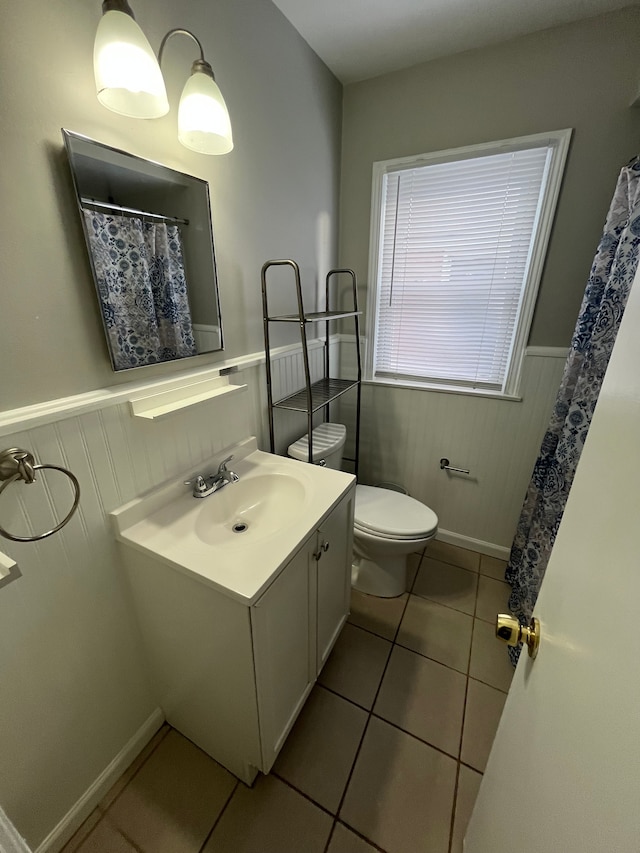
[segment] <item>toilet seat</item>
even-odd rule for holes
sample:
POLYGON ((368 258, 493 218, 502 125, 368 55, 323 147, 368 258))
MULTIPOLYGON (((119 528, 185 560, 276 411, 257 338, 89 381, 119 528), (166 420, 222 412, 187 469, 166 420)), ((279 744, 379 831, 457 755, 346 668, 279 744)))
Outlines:
POLYGON ((427 538, 435 533, 438 523, 437 516, 430 508, 407 495, 389 490, 369 486, 357 485, 356 492, 354 523, 355 530, 374 537, 402 541, 427 538))

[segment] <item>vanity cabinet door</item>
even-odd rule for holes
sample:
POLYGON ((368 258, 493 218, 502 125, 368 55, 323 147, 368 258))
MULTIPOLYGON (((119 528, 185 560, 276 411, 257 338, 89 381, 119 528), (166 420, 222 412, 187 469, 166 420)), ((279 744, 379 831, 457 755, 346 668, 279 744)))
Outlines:
POLYGON ((262 755, 262 772, 269 771, 315 680, 314 662, 315 654, 314 631, 310 610, 310 577, 309 564, 312 559, 315 536, 302 547, 251 610, 254 656, 262 755))
POLYGON ((315 553, 317 582, 317 674, 322 669, 345 622, 349 611, 350 599, 354 505, 356 491, 352 489, 342 500, 318 530, 318 546, 315 553))

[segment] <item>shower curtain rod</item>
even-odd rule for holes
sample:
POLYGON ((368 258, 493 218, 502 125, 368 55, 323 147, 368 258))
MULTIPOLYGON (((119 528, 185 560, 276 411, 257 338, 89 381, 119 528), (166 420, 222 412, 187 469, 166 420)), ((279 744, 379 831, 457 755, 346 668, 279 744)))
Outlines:
POLYGON ((89 198, 81 197, 80 202, 84 204, 119 212, 131 214, 135 214, 147 217, 152 217, 163 221, 188 225, 190 220, 173 217, 163 215, 110 203, 98 201, 89 198))

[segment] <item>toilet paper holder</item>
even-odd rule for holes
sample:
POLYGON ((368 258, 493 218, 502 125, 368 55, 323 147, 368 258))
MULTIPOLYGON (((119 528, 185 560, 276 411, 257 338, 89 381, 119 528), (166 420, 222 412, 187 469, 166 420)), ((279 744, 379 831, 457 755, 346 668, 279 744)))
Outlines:
POLYGON ((457 467, 450 465, 450 460, 444 457, 440 459, 440 469, 468 475, 470 474, 470 470, 457 467))

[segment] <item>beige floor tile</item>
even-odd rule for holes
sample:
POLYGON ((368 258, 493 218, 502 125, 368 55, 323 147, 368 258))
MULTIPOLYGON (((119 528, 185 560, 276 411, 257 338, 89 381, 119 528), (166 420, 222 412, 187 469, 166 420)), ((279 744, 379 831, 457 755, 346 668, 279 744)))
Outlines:
POLYGON ((477 770, 484 772, 486 764, 506 699, 506 694, 491 687, 469 678, 461 757, 462 761, 470 765, 477 770))
POLYGON ((474 616, 478 579, 478 574, 426 556, 422 563, 413 589, 413 593, 474 616))
POLYGON ((366 631, 352 625, 346 624, 319 678, 319 683, 325 686, 365 708, 370 709, 376 695, 391 648, 391 643, 366 631))
POLYGON ((229 804, 204 848, 202 853, 303 853, 322 853, 332 828, 332 818, 300 794, 273 776, 259 776, 252 789, 240 783, 229 804))
POLYGON ((165 723, 161 727, 138 755, 127 769, 111 788, 99 803, 99 807, 104 813, 109 808, 136 773, 154 751, 171 729, 169 725, 165 723))
POLYGON ((411 595, 399 630, 397 641, 401 645, 456 669, 465 674, 468 669, 473 619, 468 615, 420 597, 411 595))
POLYGON ((317 685, 307 701, 274 766, 275 772, 322 806, 335 814, 338 808, 367 720, 367 712, 317 685))
POLYGON ((127 841, 109 822, 106 818, 103 818, 85 840, 77 849, 78 853, 136 853, 136 848, 127 841))
POLYGON ((487 621, 495 625, 496 617, 498 613, 509 613, 508 600, 511 593, 511 588, 509 584, 484 576, 480 576, 479 581, 476 612, 475 614, 477 618, 487 621))
POLYGON ((375 848, 373 847, 349 829, 340 823, 336 823, 327 852, 328 853, 376 853, 375 848))
POLYGON ((480 555, 480 573, 498 580, 504 581, 504 576, 507 564, 507 561, 498 559, 494 557, 486 555, 480 555))
POLYGON ((375 714, 457 758, 459 754, 466 686, 466 677, 460 673, 408 650, 396 646, 392 653, 374 709, 375 714))
POLYGON ((393 641, 408 599, 408 593, 395 598, 383 598, 362 593, 356 590, 351 590, 351 612, 349 618, 350 623, 374 633, 386 639, 393 641))
POLYGON ((461 764, 456 799, 454 825, 452 839, 451 853, 463 853, 463 840, 482 779, 482 775, 461 764))
POLYGON ((143 850, 155 853, 197 853, 236 785, 237 779, 176 731, 171 730, 106 813, 112 823, 143 850))
POLYGON ((470 676, 489 685, 505 692, 509 690, 513 676, 514 670, 507 653, 507 646, 495 638, 495 625, 476 619, 474 625, 471 654, 471 659, 469 672, 470 676))
POLYGON ((62 849, 61 853, 76 853, 82 843, 103 817, 102 813, 97 807, 82 824, 62 849))
POLYGON ((369 724, 340 815, 342 820, 374 843, 391 853, 447 853, 455 783, 456 764, 453 759, 380 720, 373 717, 369 724))
POLYGON ((436 540, 431 540, 426 549, 426 555, 434 559, 440 560, 478 573, 480 561, 480 555, 476 552, 436 540))

